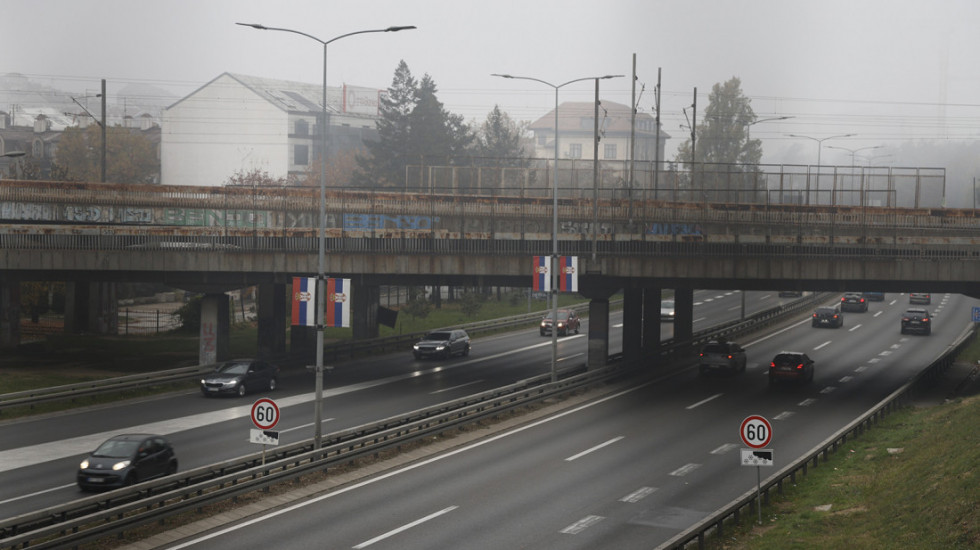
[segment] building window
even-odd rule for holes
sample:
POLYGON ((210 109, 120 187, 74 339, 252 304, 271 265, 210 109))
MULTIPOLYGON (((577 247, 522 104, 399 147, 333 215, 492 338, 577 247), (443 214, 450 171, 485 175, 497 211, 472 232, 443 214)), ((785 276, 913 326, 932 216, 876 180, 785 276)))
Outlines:
POLYGON ((582 145, 576 143, 569 145, 569 158, 578 159, 582 158, 582 145))
POLYGON ((604 159, 617 159, 617 145, 613 143, 614 144, 604 144, 604 159))
POLYGON ((306 120, 298 119, 295 124, 295 135, 300 136, 309 136, 309 124, 306 120))
POLYGON ((294 164, 304 166, 309 164, 309 147, 306 145, 294 145, 294 164))

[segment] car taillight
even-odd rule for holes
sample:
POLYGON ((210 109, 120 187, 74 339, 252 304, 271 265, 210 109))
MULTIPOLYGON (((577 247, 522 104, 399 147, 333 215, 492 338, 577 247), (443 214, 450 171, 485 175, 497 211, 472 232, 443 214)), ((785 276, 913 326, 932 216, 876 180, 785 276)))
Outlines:
POLYGON ((861 298, 860 301, 862 303, 866 300, 863 298, 861 298))
POLYGON ((802 370, 803 368, 803 364, 798 364, 796 368, 798 370, 802 370))
POLYGON ((776 366, 775 362, 771 362, 770 367, 771 368, 776 368, 776 366))
POLYGON ((730 354, 726 357, 729 359, 733 359, 733 355, 730 354))
POLYGON ((836 313, 833 317, 834 319, 838 318, 838 316, 836 313))
POLYGON ((815 312, 813 315, 814 319, 815 317, 816 319, 817 315, 815 312))

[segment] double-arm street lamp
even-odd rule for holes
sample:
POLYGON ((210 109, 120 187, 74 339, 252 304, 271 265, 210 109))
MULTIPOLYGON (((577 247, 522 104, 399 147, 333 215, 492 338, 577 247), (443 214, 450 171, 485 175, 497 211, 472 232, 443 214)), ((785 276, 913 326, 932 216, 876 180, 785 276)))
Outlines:
POLYGON ((553 219, 552 242, 552 255, 550 269, 552 308, 551 318, 552 342, 551 381, 557 381, 558 294, 559 279, 558 268, 559 263, 558 236, 558 191, 559 135, 559 90, 563 87, 578 82, 590 80, 595 80, 598 85, 598 80, 616 78, 624 75, 609 75, 579 78, 556 85, 538 78, 494 73, 493 76, 509 79, 534 81, 553 88, 555 92, 554 119, 554 142, 553 195, 553 219))
POLYGON ((857 134, 849 133, 851 134, 836 135, 823 138, 815 138, 810 136, 794 134, 788 134, 789 137, 809 139, 818 142, 817 168, 819 175, 819 168, 821 165, 821 159, 822 143, 827 140, 841 138, 857 136, 857 134))
POLYGON ((323 48, 322 96, 320 130, 321 141, 320 146, 319 203, 318 266, 316 312, 316 363, 315 367, 316 383, 314 441, 314 449, 320 449, 322 441, 322 425, 323 361, 323 351, 326 280, 325 267, 325 233, 326 215, 325 198, 327 162, 327 46, 331 43, 343 38, 359 34, 387 32, 415 29, 415 26, 393 26, 381 29, 362 30, 340 35, 328 40, 323 40, 307 33, 292 29, 269 27, 259 24, 237 23, 236 24, 260 30, 282 31, 301 35, 320 43, 323 48))
POLYGON ((852 168, 856 165, 855 160, 855 156, 857 152, 861 151, 877 149, 884 148, 884 145, 877 145, 875 146, 870 146, 859 148, 854 149, 837 146, 826 146, 830 149, 834 149, 843 150, 849 152, 851 156, 851 164, 852 168))
POLYGON ((751 127, 756 124, 767 122, 785 120, 795 118, 792 116, 781 116, 777 117, 774 117, 756 120, 753 121, 746 124, 746 141, 747 143, 751 141, 751 127))

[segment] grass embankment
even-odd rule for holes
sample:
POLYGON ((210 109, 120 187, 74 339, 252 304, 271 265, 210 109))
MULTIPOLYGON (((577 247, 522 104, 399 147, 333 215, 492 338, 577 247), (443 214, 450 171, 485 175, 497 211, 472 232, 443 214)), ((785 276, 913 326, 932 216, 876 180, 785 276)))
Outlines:
MULTIPOLYGON (((929 408, 907 408, 891 415, 837 452, 780 495, 775 495, 769 506, 763 506, 763 525, 757 525, 755 513, 733 532, 728 526, 725 535, 712 541, 710 548, 736 550, 832 549, 873 550, 886 549, 921 550, 980 548, 980 435, 980 396, 972 396, 929 408)), ((979 339, 959 359, 973 365, 980 356, 979 339)))

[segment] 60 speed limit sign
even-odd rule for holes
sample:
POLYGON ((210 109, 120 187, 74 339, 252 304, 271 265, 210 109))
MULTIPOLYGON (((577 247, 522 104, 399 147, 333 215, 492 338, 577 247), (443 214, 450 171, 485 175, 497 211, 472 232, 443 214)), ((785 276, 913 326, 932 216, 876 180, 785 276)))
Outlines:
POLYGON ((740 429, 740 436, 744 444, 749 447, 755 449, 761 449, 767 446, 772 440, 772 427, 769 421, 764 417, 757 415, 752 415, 742 421, 740 429))
POLYGON ((261 398, 254 403, 251 409, 251 420, 256 427, 262 430, 270 430, 279 422, 280 412, 278 406, 272 399, 266 398, 261 398))

